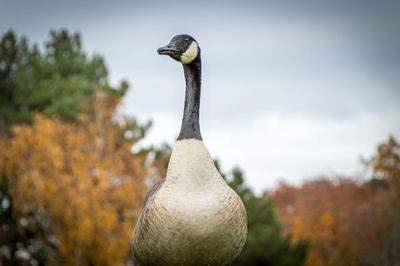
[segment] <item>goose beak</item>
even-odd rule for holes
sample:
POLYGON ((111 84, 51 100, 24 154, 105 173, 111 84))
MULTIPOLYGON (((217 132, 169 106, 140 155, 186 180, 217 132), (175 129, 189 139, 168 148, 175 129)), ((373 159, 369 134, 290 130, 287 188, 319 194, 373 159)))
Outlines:
POLYGON ((174 45, 170 44, 167 45, 162 47, 161 47, 157 50, 158 54, 163 55, 176 56, 180 56, 180 52, 176 49, 174 45))

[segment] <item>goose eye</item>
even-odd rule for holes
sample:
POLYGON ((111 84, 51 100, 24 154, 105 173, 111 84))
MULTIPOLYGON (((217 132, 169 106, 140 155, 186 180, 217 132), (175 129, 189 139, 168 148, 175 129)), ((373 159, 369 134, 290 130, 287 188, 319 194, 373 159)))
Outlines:
POLYGON ((185 39, 185 42, 188 43, 189 41, 189 39, 185 39))

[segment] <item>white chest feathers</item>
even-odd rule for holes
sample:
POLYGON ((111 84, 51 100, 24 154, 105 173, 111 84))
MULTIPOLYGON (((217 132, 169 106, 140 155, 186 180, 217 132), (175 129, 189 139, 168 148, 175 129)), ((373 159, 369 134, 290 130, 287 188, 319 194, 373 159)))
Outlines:
POLYGON ((246 211, 240 198, 226 183, 217 170, 203 142, 195 139, 177 141, 169 162, 166 180, 155 196, 153 201, 142 214, 140 218, 140 232, 135 232, 136 243, 134 247, 143 265, 225 265, 233 261, 239 254, 245 242, 247 233, 247 226, 246 211))
POLYGON ((212 190, 216 190, 221 189, 220 186, 227 186, 225 182, 216 168, 203 142, 195 139, 186 139, 177 141, 174 148, 169 162, 165 186, 178 192, 179 189, 185 189, 185 195, 190 191, 194 193, 201 193, 212 194, 212 190))

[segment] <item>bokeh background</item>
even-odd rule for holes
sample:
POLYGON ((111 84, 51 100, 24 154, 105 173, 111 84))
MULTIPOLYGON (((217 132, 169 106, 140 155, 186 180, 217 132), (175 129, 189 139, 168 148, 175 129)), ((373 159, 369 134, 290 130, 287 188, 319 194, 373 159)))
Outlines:
POLYGON ((157 56, 156 50, 177 34, 186 33, 197 39, 202 50, 203 76, 200 120, 203 140, 224 176, 244 199, 249 215, 249 243, 236 264, 242 265, 398 265, 400 261, 399 187, 400 171, 399 147, 400 129, 400 1, 394 1, 230 1, 83 1, 17 1, 0 2, 0 31, 2 38, 0 59, 1 83, 2 176, 0 248, 0 262, 6 265, 68 264, 73 265, 117 265, 130 263, 128 239, 148 188, 165 173, 170 151, 179 132, 184 100, 184 80, 181 66, 166 57, 157 56))

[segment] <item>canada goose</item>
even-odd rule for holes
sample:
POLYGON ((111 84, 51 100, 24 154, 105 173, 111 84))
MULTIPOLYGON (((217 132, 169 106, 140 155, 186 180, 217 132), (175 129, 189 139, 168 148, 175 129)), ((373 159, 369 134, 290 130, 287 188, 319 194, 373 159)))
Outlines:
POLYGON ((199 113, 201 78, 201 66, 200 49, 195 39, 188 35, 176 35, 169 44, 158 49, 159 55, 167 55, 179 62, 182 63, 186 82, 186 90, 183 119, 180 133, 172 152, 168 167, 166 178, 157 183, 147 195, 142 212, 136 225, 131 242, 136 265, 226 265, 232 262, 240 253, 244 245, 247 234, 247 221, 245 208, 240 198, 226 183, 216 168, 202 140, 199 124, 199 113))

